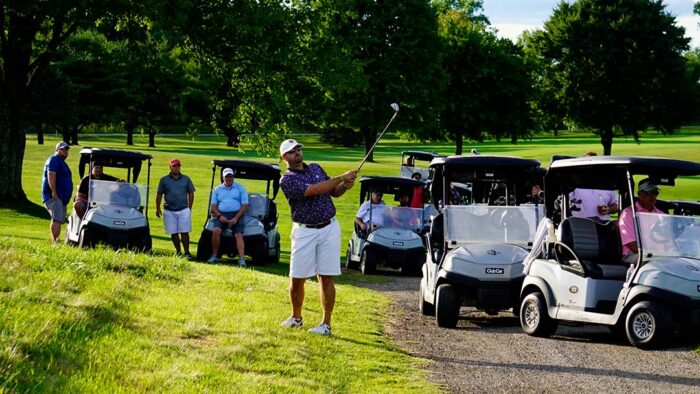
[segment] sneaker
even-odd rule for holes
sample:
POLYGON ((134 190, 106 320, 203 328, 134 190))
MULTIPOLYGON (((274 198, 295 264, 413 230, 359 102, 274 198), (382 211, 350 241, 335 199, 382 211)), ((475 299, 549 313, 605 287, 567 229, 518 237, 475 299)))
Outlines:
POLYGON ((207 261, 207 263, 213 264, 218 262, 219 260, 217 256, 211 256, 207 261))
POLYGON ((182 255, 185 259, 189 260, 193 260, 193 259, 192 255, 188 252, 186 252, 182 255))
POLYGON ((296 318, 292 316, 291 316, 280 324, 282 327, 293 328, 301 328, 303 325, 303 320, 300 318, 296 318))
POLYGON ((244 258, 240 257, 238 263, 239 267, 245 268, 247 266, 244 258))
POLYGON ((322 323, 316 327, 309 330, 308 331, 308 332, 320 335, 326 336, 330 336, 331 334, 331 327, 324 323, 322 323))

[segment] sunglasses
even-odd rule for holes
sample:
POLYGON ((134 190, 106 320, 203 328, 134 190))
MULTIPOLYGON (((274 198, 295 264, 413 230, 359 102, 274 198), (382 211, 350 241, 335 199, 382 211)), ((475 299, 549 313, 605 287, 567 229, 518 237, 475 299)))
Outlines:
POLYGON ((652 192, 642 191, 644 190, 640 191, 642 193, 649 196, 653 196, 655 197, 659 195, 659 191, 658 190, 650 191, 652 192))
POLYGON ((302 150, 302 148, 300 147, 296 147, 298 148, 295 148, 287 152, 288 153, 292 153, 301 152, 302 150))

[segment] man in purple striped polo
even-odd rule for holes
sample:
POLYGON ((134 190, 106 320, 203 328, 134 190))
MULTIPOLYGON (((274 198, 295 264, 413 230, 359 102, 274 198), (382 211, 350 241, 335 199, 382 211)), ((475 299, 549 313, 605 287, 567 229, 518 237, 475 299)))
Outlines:
POLYGON ((333 277, 341 274, 340 262, 341 230, 336 218, 336 211, 331 197, 340 197, 353 186, 357 174, 355 170, 348 171, 339 176, 330 178, 319 164, 305 164, 302 150, 303 145, 292 139, 287 139, 280 146, 280 156, 287 164, 288 168, 280 181, 280 186, 289 203, 293 222, 290 264, 290 296, 292 307, 292 316, 282 322, 282 327, 301 328, 303 324, 302 315, 302 307, 304 299, 304 286, 307 278, 317 276, 320 285, 323 314, 323 322, 308 332, 327 336, 331 335, 331 316, 335 301, 335 291, 333 277))

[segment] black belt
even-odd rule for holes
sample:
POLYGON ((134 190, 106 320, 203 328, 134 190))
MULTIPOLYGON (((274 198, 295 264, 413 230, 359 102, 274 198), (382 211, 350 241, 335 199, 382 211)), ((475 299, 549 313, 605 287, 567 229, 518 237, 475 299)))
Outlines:
POLYGON ((332 221, 333 220, 329 220, 324 222, 315 224, 303 224, 304 227, 309 228, 316 229, 320 229, 325 227, 329 225, 332 221))

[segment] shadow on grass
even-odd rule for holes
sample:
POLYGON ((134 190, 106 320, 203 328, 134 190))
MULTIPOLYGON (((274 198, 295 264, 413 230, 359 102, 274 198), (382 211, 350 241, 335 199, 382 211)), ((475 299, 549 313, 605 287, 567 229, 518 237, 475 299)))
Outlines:
POLYGON ((27 201, 11 206, 0 206, 0 208, 5 208, 18 214, 25 215, 36 218, 42 219, 46 219, 47 223, 50 218, 49 214, 44 206, 40 205, 27 201))

